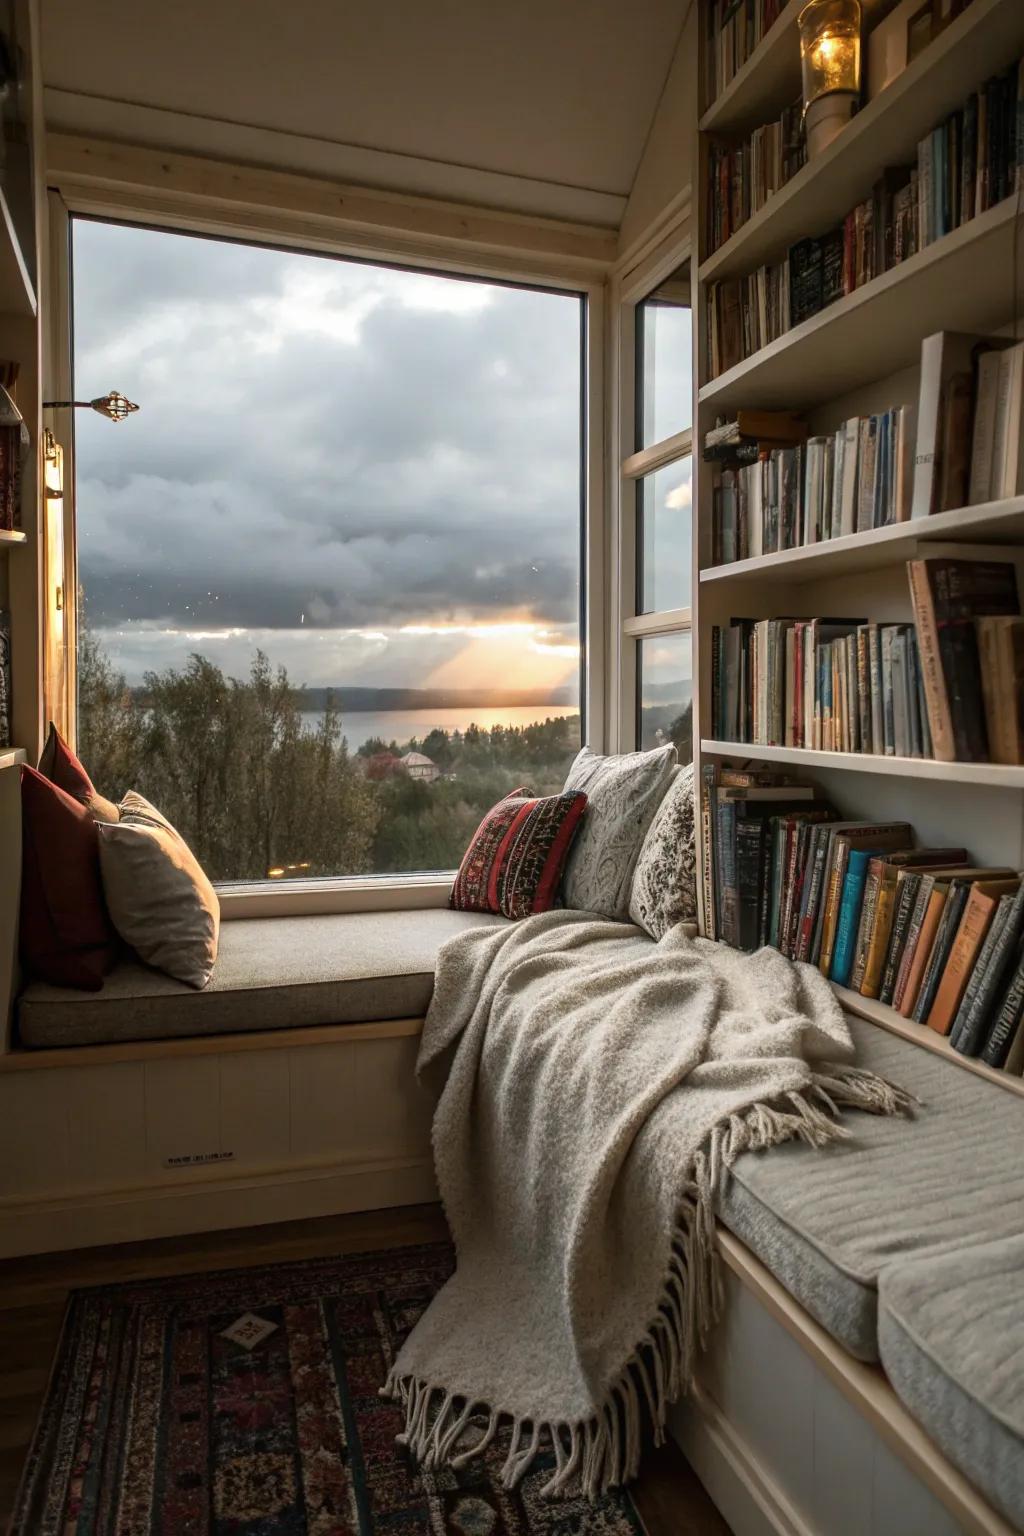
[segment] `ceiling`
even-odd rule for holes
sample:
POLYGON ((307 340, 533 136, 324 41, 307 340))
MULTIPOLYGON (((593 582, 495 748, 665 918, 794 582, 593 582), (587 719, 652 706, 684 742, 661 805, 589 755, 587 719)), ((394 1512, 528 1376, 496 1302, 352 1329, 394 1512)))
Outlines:
MULTIPOLYGON (((48 121, 56 126, 124 135, 132 123, 141 142, 195 149, 198 134, 210 153, 223 153, 245 131, 293 135, 292 158, 299 169, 337 145, 358 149, 377 184, 451 197, 465 181, 449 173, 454 166, 493 177, 498 202, 528 211, 554 212, 550 192, 531 198, 529 186, 583 190, 615 223, 614 212, 630 190, 684 19, 689 0, 376 0, 175 0, 89 0, 42 0, 43 65, 48 121)), ((566 216, 579 216, 580 199, 565 197, 566 216)))

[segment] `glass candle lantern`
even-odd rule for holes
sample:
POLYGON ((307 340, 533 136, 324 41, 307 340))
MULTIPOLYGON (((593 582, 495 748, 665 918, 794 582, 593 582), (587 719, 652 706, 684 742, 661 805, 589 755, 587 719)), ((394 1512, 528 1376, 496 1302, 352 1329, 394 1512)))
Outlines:
POLYGON ((851 118, 859 101, 861 78, 861 0, 811 0, 801 12, 798 20, 800 39, 805 123, 809 159, 821 153, 851 118))

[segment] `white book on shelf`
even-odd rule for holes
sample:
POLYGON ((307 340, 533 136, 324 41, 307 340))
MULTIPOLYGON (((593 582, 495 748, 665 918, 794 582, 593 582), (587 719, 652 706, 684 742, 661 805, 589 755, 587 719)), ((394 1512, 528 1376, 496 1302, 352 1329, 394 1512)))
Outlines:
POLYGON ((856 511, 857 507, 860 418, 852 416, 840 430, 843 434, 843 469, 840 493, 840 516, 839 533, 843 536, 856 532, 856 511))
POLYGON ((748 473, 744 471, 747 491, 746 500, 747 507, 749 555, 752 557, 764 555, 764 526, 762 488, 762 478, 759 464, 751 467, 752 472, 748 473))
POLYGON ((975 334, 951 332, 937 332, 922 341, 920 378, 916 417, 916 438, 910 499, 910 517, 914 519, 928 516, 938 509, 940 480, 945 387, 956 374, 972 372, 974 350, 989 339, 975 334))
POLYGON ((981 354, 978 364, 968 501, 970 505, 984 504, 992 499, 993 457, 995 447, 1001 368, 1001 351, 989 350, 981 354))
POLYGON ((993 454, 993 481, 991 489, 992 499, 1002 499, 1020 494, 1024 476, 1024 443, 1021 438, 1024 431, 1024 343, 1018 343, 1001 354, 999 414, 996 427, 996 439, 993 454))

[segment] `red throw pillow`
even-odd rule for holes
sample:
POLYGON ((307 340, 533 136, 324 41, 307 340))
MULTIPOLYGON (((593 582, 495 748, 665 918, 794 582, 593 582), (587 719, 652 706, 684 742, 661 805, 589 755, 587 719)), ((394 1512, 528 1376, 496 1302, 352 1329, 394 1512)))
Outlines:
POLYGON ((549 910, 555 903, 565 860, 588 797, 580 791, 533 799, 518 789, 495 805, 482 820, 461 863, 450 898, 450 906, 458 910, 494 912, 514 919, 549 910))
POLYGON ((23 845, 19 943, 23 966, 36 978, 60 986, 97 991, 117 957, 117 938, 107 914, 101 882, 96 824, 88 809, 32 768, 25 766, 20 769, 23 845))
POLYGON ((64 740, 55 725, 51 721, 47 739, 38 763, 38 771, 41 775, 87 808, 95 821, 117 822, 119 818, 118 807, 97 792, 85 768, 64 740))

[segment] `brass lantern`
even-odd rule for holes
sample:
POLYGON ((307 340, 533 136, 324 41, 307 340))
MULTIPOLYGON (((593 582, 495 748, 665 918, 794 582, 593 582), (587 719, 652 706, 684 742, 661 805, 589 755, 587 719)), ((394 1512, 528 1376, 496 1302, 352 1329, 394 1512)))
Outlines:
POLYGON ((833 141, 852 117, 859 103, 861 80, 861 0, 809 0, 798 17, 801 54, 804 112, 808 157, 814 159, 833 141))

